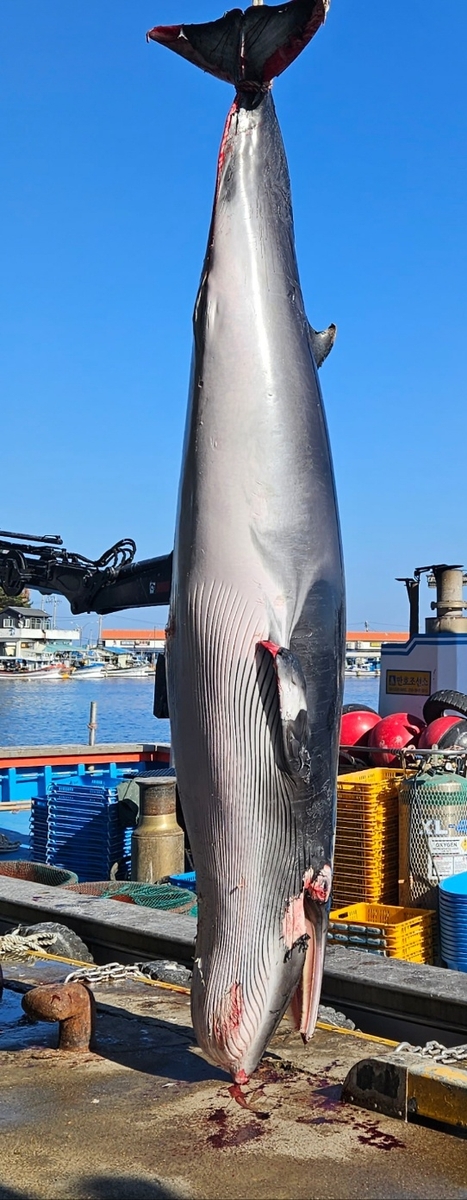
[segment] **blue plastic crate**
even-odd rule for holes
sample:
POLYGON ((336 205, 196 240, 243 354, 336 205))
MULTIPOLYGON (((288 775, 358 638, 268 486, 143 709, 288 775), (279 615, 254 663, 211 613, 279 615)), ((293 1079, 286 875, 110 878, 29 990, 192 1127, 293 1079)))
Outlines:
MULTIPOLYGON (((77 776, 65 782, 53 783, 49 790, 47 806, 47 835, 46 862, 75 871, 81 881, 97 881, 109 878, 112 869, 118 862, 120 878, 129 875, 131 861, 131 830, 122 826, 119 819, 117 786, 127 775, 120 777, 103 772, 97 772, 90 783, 89 774, 84 778, 77 776)), ((39 840, 43 838, 43 814, 40 814, 37 835, 39 840)))
POLYGON ((196 872, 185 872, 187 873, 176 874, 169 876, 169 880, 172 885, 189 890, 196 893, 196 872))

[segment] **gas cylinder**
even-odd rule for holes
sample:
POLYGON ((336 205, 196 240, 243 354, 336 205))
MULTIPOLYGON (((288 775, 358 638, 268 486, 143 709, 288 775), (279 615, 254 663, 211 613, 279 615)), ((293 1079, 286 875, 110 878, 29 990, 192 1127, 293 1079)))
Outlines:
POLYGON ((402 781, 399 792, 399 903, 404 906, 424 907, 437 910, 438 905, 438 884, 442 879, 467 869, 467 779, 454 772, 447 772, 441 768, 408 777, 402 781))

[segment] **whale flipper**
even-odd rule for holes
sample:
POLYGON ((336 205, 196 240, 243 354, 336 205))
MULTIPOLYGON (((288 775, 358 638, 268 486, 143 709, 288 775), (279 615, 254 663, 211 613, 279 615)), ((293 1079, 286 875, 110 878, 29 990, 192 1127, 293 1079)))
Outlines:
POLYGON ((318 332, 309 324, 308 326, 312 352, 318 370, 329 354, 334 344, 337 333, 337 326, 333 323, 325 330, 318 332))
POLYGON ((330 0, 289 0, 289 4, 250 6, 244 13, 239 9, 234 9, 215 21, 205 23, 155 27, 147 33, 147 38, 165 45, 204 70, 225 81, 232 83, 238 88, 245 87, 258 90, 284 71, 306 46, 325 19, 330 0))
POLYGON ((304 903, 306 933, 308 938, 302 975, 298 986, 290 1004, 290 1012, 296 1028, 306 1044, 312 1037, 317 1021, 328 924, 328 910, 320 903, 306 899, 304 903))
POLYGON ((279 705, 282 728, 283 748, 283 755, 287 772, 292 776, 299 777, 308 781, 310 774, 310 757, 308 747, 308 718, 305 676, 298 658, 290 649, 278 646, 272 642, 262 642, 261 645, 270 653, 273 660, 277 681, 279 705))
POLYGON ((155 717, 159 719, 168 719, 170 716, 168 704, 168 695, 166 671, 166 658, 165 653, 159 653, 156 660, 155 681, 154 701, 153 712, 155 717))

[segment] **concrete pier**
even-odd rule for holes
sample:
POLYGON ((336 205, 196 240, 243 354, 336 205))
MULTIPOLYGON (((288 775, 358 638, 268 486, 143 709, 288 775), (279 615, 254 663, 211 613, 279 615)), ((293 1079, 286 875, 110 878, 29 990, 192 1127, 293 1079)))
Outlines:
POLYGON ((10 989, 63 980, 67 966, 40 962, 5 966, 6 988, 0 1006, 1 1029, 0 1071, 2 1081, 1 1196, 7 1200, 260 1200, 392 1200, 396 1198, 458 1200, 466 1197, 466 1143, 445 1132, 405 1123, 341 1103, 342 1084, 353 1062, 388 1048, 375 1040, 320 1027, 307 1048, 284 1021, 249 1085, 239 1090, 224 1073, 206 1062, 194 1043, 187 994, 133 980, 96 985, 97 1053, 72 1056, 55 1051, 57 1032, 50 1024, 20 1025, 21 994, 10 989))

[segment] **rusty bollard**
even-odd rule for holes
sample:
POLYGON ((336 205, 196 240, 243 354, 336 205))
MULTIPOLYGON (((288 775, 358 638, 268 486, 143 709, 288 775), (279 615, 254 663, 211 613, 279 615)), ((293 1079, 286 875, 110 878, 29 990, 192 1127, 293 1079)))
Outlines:
POLYGON ((95 1003, 93 994, 84 984, 77 982, 66 984, 43 985, 32 989, 23 996, 22 1006, 27 1015, 37 1020, 44 1020, 48 1022, 59 1021, 59 1031, 58 1050, 68 1052, 84 1052, 94 1049, 95 1015, 95 1003))

